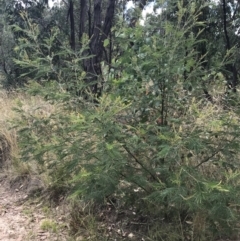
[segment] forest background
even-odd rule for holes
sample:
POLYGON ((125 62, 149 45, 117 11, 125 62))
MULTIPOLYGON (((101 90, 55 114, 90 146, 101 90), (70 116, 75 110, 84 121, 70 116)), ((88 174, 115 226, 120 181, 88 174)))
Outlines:
POLYGON ((47 0, 0 0, 0 57, 1 87, 14 102, 15 117, 6 121, 1 130, 2 160, 5 148, 9 145, 10 158, 21 176, 39 175, 45 183, 44 189, 52 200, 58 201, 62 195, 68 196, 72 206, 72 218, 70 222, 73 234, 85 231, 90 240, 144 240, 213 240, 238 237, 240 194, 239 149, 240 138, 239 125, 239 81, 240 59, 239 50, 240 2, 232 0, 190 0, 134 0, 64 0, 50 8, 47 0), (83 224, 85 215, 81 206, 87 204, 97 225, 90 229, 87 221, 83 224), (16 131, 16 147, 11 146, 6 129, 11 133, 16 131), (108 221, 117 226, 116 232, 109 234, 108 221), (142 19, 142 13, 151 6, 152 10, 142 19))

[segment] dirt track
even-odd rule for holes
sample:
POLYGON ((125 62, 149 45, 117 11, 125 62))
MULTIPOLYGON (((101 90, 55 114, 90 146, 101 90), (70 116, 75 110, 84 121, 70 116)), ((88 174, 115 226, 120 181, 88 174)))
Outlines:
POLYGON ((0 195, 1 193, 0 200, 0 240, 3 241, 19 240, 19 241, 23 240, 25 235, 27 234, 27 230, 26 230, 29 223, 29 221, 27 217, 23 215, 22 214, 23 207, 22 206, 18 206, 16 205, 16 201, 20 198, 18 194, 11 194, 9 190, 8 192, 1 184, 0 189, 0 195))
MULTIPOLYGON (((49 220, 49 215, 44 214, 40 206, 41 205, 25 203, 20 204, 19 200, 22 200, 28 196, 25 193, 18 190, 12 190, 2 183, 0 183, 0 241, 25 241, 29 240, 34 241, 44 240, 51 241, 63 241, 68 240, 58 226, 63 223, 59 217, 59 223, 57 220, 56 225, 57 229, 55 231, 49 230, 43 230, 42 225, 43 220, 49 220)), ((53 220, 51 222, 55 223, 53 220)))

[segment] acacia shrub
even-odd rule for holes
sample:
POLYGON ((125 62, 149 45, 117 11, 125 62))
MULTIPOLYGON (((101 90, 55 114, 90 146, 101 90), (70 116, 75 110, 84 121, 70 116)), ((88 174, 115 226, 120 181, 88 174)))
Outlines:
MULTIPOLYGON (((22 115, 17 123, 19 130, 19 140, 21 147, 23 160, 27 161, 36 160, 50 172, 53 184, 68 188, 75 197, 102 202, 107 199, 116 202, 120 206, 131 207, 140 217, 144 217, 149 226, 148 231, 153 240, 179 240, 212 239, 228 235, 235 230, 238 218, 239 192, 238 187, 239 177, 238 164, 239 136, 238 99, 229 109, 218 103, 209 102, 204 96, 202 81, 208 78, 209 72, 216 81, 207 89, 212 90, 216 84, 220 92, 224 93, 224 79, 221 74, 221 65, 217 63, 209 69, 203 69, 195 45, 200 41, 198 36, 191 33, 192 27, 204 24, 197 21, 200 9, 192 10, 192 4, 190 12, 186 10, 179 12, 178 24, 166 20, 162 24, 162 35, 152 29, 156 26, 137 26, 133 29, 123 28, 118 40, 121 44, 122 54, 117 57, 113 67, 121 74, 108 76, 108 88, 99 99, 97 105, 83 98, 74 96, 64 88, 63 82, 51 81, 37 83, 33 81, 26 87, 30 93, 42 95, 47 101, 57 106, 57 111, 46 117, 27 113, 19 105, 18 112, 22 115), (181 23, 186 13, 185 24, 181 23), (133 41, 134 47, 128 48, 133 41)), ((73 71, 75 83, 79 89, 86 93, 85 74, 77 63, 81 56, 77 60, 66 58, 64 62, 67 69, 66 73, 72 73, 67 77, 70 82, 73 71)), ((53 60, 46 55, 42 62, 36 49, 32 49, 34 58, 26 61, 24 54, 17 64, 31 67, 38 62, 39 74, 49 70, 53 60)), ((57 76, 62 76, 61 69, 55 69, 57 76)), ((49 44, 51 50, 51 41, 44 41, 49 44)))

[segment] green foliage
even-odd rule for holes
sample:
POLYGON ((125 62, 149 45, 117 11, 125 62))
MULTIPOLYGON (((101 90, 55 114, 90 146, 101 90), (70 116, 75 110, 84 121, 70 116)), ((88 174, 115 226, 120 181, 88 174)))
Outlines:
POLYGON ((41 229, 44 231, 50 231, 56 233, 57 231, 57 225, 54 221, 45 219, 45 221, 44 219, 41 223, 41 229))
MULTIPOLYGON (((41 42, 37 39, 38 27, 30 23, 28 30, 16 29, 25 32, 27 38, 23 38, 18 50, 20 58, 15 62, 26 70, 23 75, 31 73, 33 80, 26 88, 34 95, 40 94, 47 102, 56 105, 55 111, 43 116, 41 107, 30 113, 19 106, 17 110, 22 117, 16 122, 19 129, 19 140, 22 151, 22 159, 26 161, 37 160, 51 175, 53 185, 68 186, 74 196, 101 202, 115 197, 122 206, 131 207, 140 214, 148 217, 150 238, 156 240, 209 240, 231 234, 234 230, 238 219, 239 191, 239 119, 238 110, 239 100, 230 96, 225 100, 221 99, 225 92, 225 79, 221 70, 229 60, 227 55, 222 62, 215 56, 216 63, 205 69, 198 46, 206 40, 197 32, 192 30, 205 24, 197 19, 202 8, 193 8, 192 4, 186 5, 179 1, 176 21, 167 20, 144 26, 138 25, 134 28, 124 28, 119 30, 119 36, 116 40, 121 47, 121 55, 115 57, 112 72, 108 73, 107 89, 95 105, 81 97, 77 98, 68 88, 86 93, 88 88, 84 78, 86 74, 78 63, 88 58, 83 56, 84 49, 77 54, 66 48, 61 48, 61 52, 54 52, 51 48, 57 34, 54 29, 50 37, 41 42), (171 224, 167 230, 156 231, 156 222, 163 219, 165 224, 171 224), (58 69, 53 61, 56 56, 61 56, 62 65, 58 69), (209 101, 204 95, 206 88, 213 97, 213 101, 209 101), (166 235, 173 231, 174 223, 179 228, 170 236, 166 235), (57 78, 50 78, 52 73, 57 78), (151 220, 157 220, 154 224, 151 220)), ((109 42, 105 41, 103 45, 107 46, 109 42)))
POLYGON ((22 73, 18 78, 24 78, 25 82, 33 78, 37 81, 42 84, 53 81, 57 82, 61 90, 67 90, 76 94, 80 95, 81 91, 89 84, 84 80, 86 73, 81 66, 82 62, 87 60, 93 56, 89 56, 83 57, 83 53, 87 48, 88 40, 84 41, 82 48, 77 53, 68 48, 68 43, 64 43, 56 49, 56 43, 61 36, 61 34, 57 28, 52 28, 48 36, 40 40, 38 39, 41 38, 39 26, 30 20, 25 12, 21 14, 26 23, 25 30, 17 25, 13 25, 14 32, 18 33, 23 36, 18 38, 19 45, 14 49, 18 57, 14 59, 15 64, 21 68, 22 73))

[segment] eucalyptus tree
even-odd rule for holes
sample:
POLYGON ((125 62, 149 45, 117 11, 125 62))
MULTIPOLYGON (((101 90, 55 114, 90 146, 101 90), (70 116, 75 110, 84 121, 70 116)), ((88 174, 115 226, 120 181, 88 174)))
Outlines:
MULTIPOLYGON (((233 47, 239 47, 239 37, 237 36, 239 28, 239 18, 240 10, 239 1, 229 1, 223 0, 221 1, 222 7, 222 22, 221 20, 224 35, 225 43, 225 51, 226 53, 231 51, 233 47)), ((228 78, 229 88, 230 88, 235 92, 236 92, 239 81, 237 66, 236 65, 238 61, 239 63, 239 55, 234 53, 233 55, 234 59, 233 61, 226 65, 226 70, 230 75, 228 78)))
MULTIPOLYGON (((111 66, 112 53, 114 48, 112 44, 111 28, 117 24, 117 14, 124 14, 128 0, 123 1, 111 0, 81 0, 78 2, 71 0, 68 3, 68 14, 70 21, 70 30, 71 34, 70 39, 70 45, 73 50, 82 46, 83 37, 89 39, 88 50, 84 52, 87 55, 92 57, 82 62, 84 70, 87 74, 86 78, 86 82, 90 84, 92 92, 97 95, 101 95, 103 85, 102 76, 102 70, 101 63, 104 62, 111 66), (76 37, 78 40, 78 44, 76 44, 76 37)), ((142 11, 149 1, 143 0, 135 0, 134 2, 137 7, 142 11)))

